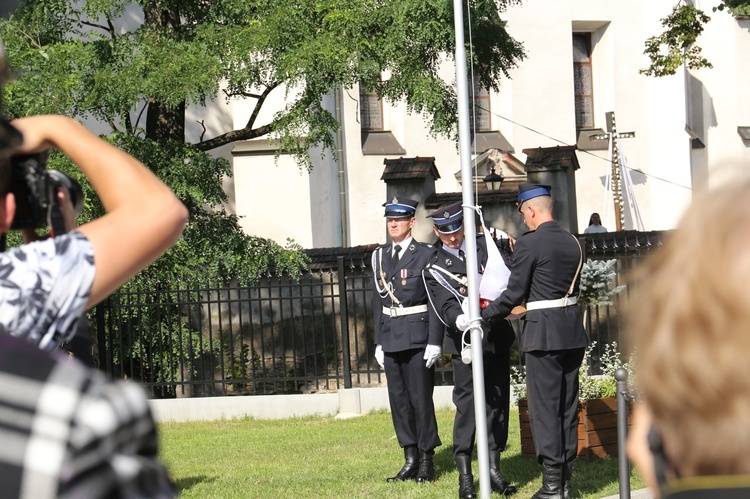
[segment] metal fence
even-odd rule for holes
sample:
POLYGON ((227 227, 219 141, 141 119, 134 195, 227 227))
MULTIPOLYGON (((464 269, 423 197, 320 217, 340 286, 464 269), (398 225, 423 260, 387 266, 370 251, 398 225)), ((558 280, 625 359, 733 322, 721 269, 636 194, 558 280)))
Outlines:
MULTIPOLYGON (((372 276, 368 254, 340 248, 335 254, 316 262, 297 280, 287 275, 269 274, 253 280, 241 277, 219 280, 211 278, 163 282, 135 279, 97 306, 92 316, 98 366, 115 377, 133 379, 142 383, 154 398, 299 393, 334 391, 340 388, 378 386, 384 382, 384 374, 374 359, 374 335, 371 298, 372 276)), ((636 265, 638 260, 660 244, 661 233, 619 233, 581 236, 587 259, 617 259, 618 282, 636 265)), ((614 298, 612 305, 590 307, 586 315, 586 328, 599 346, 622 339, 621 309, 631 290, 627 289, 614 298)), ((437 364, 437 384, 452 384, 452 369, 446 357, 437 364)), ((512 361, 518 365, 523 361, 514 345, 512 361)), ((518 337, 521 331, 521 321, 512 321, 518 337)))

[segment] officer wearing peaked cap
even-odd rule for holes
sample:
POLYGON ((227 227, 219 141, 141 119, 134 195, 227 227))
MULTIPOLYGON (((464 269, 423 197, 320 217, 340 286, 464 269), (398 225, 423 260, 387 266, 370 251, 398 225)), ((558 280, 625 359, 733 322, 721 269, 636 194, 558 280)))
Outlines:
MULTIPOLYGON (((463 363, 461 359, 463 332, 457 325, 458 317, 463 314, 462 304, 468 293, 462 206, 459 202, 439 208, 427 217, 433 218, 435 233, 439 240, 434 246, 438 249, 424 272, 431 305, 447 328, 446 352, 451 354, 454 374, 453 400, 456 406, 453 434, 453 447, 454 459, 459 475, 459 498, 466 499, 477 497, 474 489, 471 462, 476 430, 472 366, 463 363)), ((484 365, 485 395, 490 467, 490 482, 493 491, 509 495, 516 492, 516 487, 507 482, 500 471, 500 453, 505 449, 508 433, 510 378, 510 348, 516 337, 508 320, 497 320, 482 324, 483 332, 482 346, 484 365)), ((485 235, 477 235, 477 260, 479 273, 484 274, 488 261, 488 251, 485 235)), ((505 266, 510 267, 511 257, 509 238, 498 241, 505 266)), ((471 343, 467 331, 467 343, 471 343)))
POLYGON ((482 310, 483 319, 502 318, 507 316, 513 308, 526 302, 527 311, 519 348, 525 355, 530 420, 538 461, 543 467, 543 485, 533 497, 539 499, 570 498, 570 481, 578 445, 577 429, 578 373, 588 341, 583 325, 581 311, 576 304, 579 288, 582 251, 577 239, 561 227, 552 217, 551 187, 547 185, 523 184, 519 188, 517 206, 529 231, 517 240, 514 247, 514 258, 507 289, 495 300, 482 310))
POLYGON ((432 481, 435 476, 433 457, 435 448, 440 445, 433 401, 435 363, 440 355, 443 336, 443 326, 429 307, 421 272, 435 251, 431 246, 414 241, 411 233, 415 220, 417 201, 396 197, 384 204, 390 243, 378 247, 371 256, 374 281, 373 305, 375 332, 376 358, 385 372, 392 418, 399 444, 404 449, 405 463, 395 476, 388 478, 389 482, 414 479, 418 482, 432 481))

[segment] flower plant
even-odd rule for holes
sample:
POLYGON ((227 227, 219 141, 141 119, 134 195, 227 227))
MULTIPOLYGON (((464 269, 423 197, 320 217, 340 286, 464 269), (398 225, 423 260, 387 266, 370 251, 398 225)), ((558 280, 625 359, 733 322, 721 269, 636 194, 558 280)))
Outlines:
MULTIPOLYGON (((584 401, 598 398, 613 397, 617 394, 616 387, 615 371, 620 368, 625 368, 628 372, 628 383, 632 385, 633 371, 633 357, 624 363, 617 343, 613 342, 605 345, 603 351, 597 359, 593 355, 597 342, 592 342, 586 349, 579 374, 579 400, 584 401), (591 375, 591 368, 598 363, 601 375, 591 375)), ((527 398, 525 366, 511 366, 511 385, 517 400, 527 398)))

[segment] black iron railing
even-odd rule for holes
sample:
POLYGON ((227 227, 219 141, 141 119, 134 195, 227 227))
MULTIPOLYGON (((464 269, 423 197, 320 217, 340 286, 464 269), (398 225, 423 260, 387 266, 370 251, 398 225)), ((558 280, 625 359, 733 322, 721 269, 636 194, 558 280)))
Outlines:
MULTIPOLYGON (((212 278, 158 282, 135 278, 95 308, 93 318, 99 367, 117 378, 133 379, 142 383, 154 398, 327 392, 354 386, 378 386, 384 382, 384 375, 374 358, 374 340, 371 297, 372 279, 369 256, 348 256, 345 249, 338 249, 339 254, 322 263, 316 263, 297 280, 287 275, 269 274, 253 280, 239 276, 231 279, 212 278)), ((581 236, 587 259, 617 259, 618 280, 632 269, 640 258, 660 245, 661 233, 622 233, 581 236)), ((621 342, 621 311, 630 289, 614 297, 612 305, 590 307, 586 314, 586 328, 600 347, 613 341, 621 342)), ((453 384, 452 369, 444 357, 437 363, 437 384, 453 384)), ((522 363, 521 355, 514 349, 511 362, 522 363)), ((521 322, 514 321, 517 338, 521 332, 521 322)))

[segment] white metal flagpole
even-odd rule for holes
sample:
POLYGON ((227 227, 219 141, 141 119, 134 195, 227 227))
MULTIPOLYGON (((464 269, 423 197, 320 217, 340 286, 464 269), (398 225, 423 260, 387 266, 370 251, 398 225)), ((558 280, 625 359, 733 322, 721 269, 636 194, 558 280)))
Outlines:
POLYGON ((479 470, 480 498, 489 499, 491 492, 489 473, 489 458, 484 386, 482 346, 479 305, 476 226, 475 219, 473 188, 473 177, 470 146, 470 127, 468 97, 467 69, 463 25, 463 12, 461 0, 454 0, 454 17, 456 44, 455 54, 457 89, 460 163, 461 164, 464 236, 466 247, 466 262, 467 266, 469 317, 471 321, 471 343, 474 403, 476 427, 476 442, 479 470))

